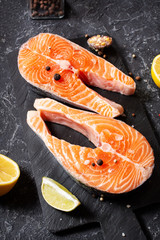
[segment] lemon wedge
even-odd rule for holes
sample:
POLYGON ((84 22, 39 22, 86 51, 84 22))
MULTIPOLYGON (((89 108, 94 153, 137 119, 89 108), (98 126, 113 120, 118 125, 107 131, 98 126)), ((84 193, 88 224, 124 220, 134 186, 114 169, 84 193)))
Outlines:
POLYGON ((46 177, 43 177, 42 180, 41 190, 42 194, 43 197, 48 204, 56 209, 67 212, 69 212, 73 210, 78 206, 80 205, 80 203, 78 199, 63 186, 54 180, 50 178, 46 177))
POLYGON ((151 70, 151 74, 152 78, 156 85, 160 88, 160 54, 158 55, 154 58, 154 59, 152 63, 151 70))
POLYGON ((17 181, 20 175, 20 171, 19 167, 16 162, 5 156, 1 154, 0 155, 0 196, 5 195, 7 193, 13 188, 17 181))

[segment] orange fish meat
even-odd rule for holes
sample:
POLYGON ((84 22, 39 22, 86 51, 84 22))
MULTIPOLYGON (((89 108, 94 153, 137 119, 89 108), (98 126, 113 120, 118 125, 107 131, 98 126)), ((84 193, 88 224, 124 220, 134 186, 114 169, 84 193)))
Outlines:
POLYGON ((104 116, 115 117, 123 113, 123 107, 103 97, 86 86, 85 84, 95 86, 104 89, 119 92, 123 94, 129 95, 134 93, 136 85, 132 78, 123 73, 110 63, 103 59, 93 54, 85 49, 74 43, 57 35, 46 33, 42 33, 30 39, 21 46, 18 57, 18 64, 19 70, 24 79, 34 86, 52 94, 56 97, 75 105, 98 113, 104 116), (53 76, 57 73, 61 75, 59 80, 55 80, 53 76))
POLYGON ((152 148, 144 136, 136 130, 123 122, 112 118, 107 118, 97 114, 71 108, 46 97, 45 99, 36 99, 34 106, 38 111, 29 111, 27 115, 27 122, 33 131, 41 137, 45 144, 65 170, 69 173, 76 179, 86 185, 102 191, 116 194, 128 192, 138 187, 146 181, 151 176, 154 166, 154 157, 152 148), (88 138, 96 146, 94 149, 71 144, 65 141, 52 136, 44 121, 50 121, 68 126, 80 132, 88 138))

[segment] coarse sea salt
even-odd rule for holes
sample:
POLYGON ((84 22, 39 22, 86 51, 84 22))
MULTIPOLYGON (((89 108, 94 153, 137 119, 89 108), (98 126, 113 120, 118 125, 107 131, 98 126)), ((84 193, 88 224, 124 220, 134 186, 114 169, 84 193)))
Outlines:
POLYGON ((86 165, 88 165, 90 162, 90 160, 85 160, 84 163, 86 165))

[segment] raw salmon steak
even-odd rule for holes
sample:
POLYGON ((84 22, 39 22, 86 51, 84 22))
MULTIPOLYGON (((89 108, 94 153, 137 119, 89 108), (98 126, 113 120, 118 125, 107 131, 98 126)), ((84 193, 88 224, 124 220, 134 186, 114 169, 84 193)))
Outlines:
POLYGON ((145 137, 136 130, 123 122, 112 118, 107 118, 97 114, 70 108, 51 99, 46 98, 44 99, 36 99, 34 106, 38 111, 29 111, 27 115, 27 122, 34 132, 39 135, 45 144, 65 170, 76 179, 86 185, 102 191, 117 194, 131 191, 142 184, 151 176, 154 165, 154 157, 152 149, 145 137), (49 121, 65 125, 78 131, 87 137, 96 146, 94 149, 71 144, 65 141, 52 136, 45 123, 45 121, 49 121))
POLYGON ((57 35, 46 33, 42 33, 30 39, 21 46, 18 57, 18 64, 19 70, 24 79, 33 85, 43 90, 52 94, 56 97, 75 105, 98 113, 104 116, 115 117, 123 113, 123 107, 101 96, 97 93, 86 86, 85 84, 95 86, 104 89, 119 92, 128 95, 133 94, 135 90, 135 83, 131 77, 127 76, 110 63, 86 50, 78 45, 57 35), (60 80, 55 80, 55 74, 60 74, 60 80))

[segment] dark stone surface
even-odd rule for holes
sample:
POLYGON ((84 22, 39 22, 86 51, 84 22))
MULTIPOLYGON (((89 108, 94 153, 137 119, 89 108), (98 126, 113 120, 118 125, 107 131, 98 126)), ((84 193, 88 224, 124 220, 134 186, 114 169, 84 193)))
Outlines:
MULTIPOLYGON (((47 231, 42 218, 42 214, 29 159, 25 158, 26 145, 25 136, 19 115, 19 111, 16 106, 16 101, 11 79, 10 78, 7 63, 7 57, 8 53, 19 47, 23 43, 23 39, 31 37, 41 32, 50 32, 59 34, 68 38, 75 38, 87 34, 92 35, 96 33, 107 32, 116 40, 123 56, 134 76, 140 75, 143 80, 137 81, 137 93, 140 99, 146 106, 147 112, 159 142, 160 142, 160 118, 158 114, 160 113, 160 91, 153 82, 150 75, 150 69, 153 58, 159 53, 160 39, 160 14, 160 1, 153 0, 139 1, 140 0, 126 1, 114 1, 68 0, 66 3, 66 17, 61 20, 32 20, 29 18, 26 1, 22 0, 12 1, 0 0, 0 57, 1 63, 0 80, 0 132, 1 136, 0 141, 1 145, 0 152, 14 159, 19 165, 21 169, 21 176, 18 182, 12 191, 5 196, 0 198, 0 239, 64 239, 68 240, 71 239, 93 239, 97 240, 102 239, 102 234, 99 225, 93 224, 75 229, 58 235, 54 235, 47 231), (134 52, 138 56, 134 59, 131 57, 134 52)), ((145 232, 148 239, 160 239, 160 204, 156 204, 135 212, 145 232)))

